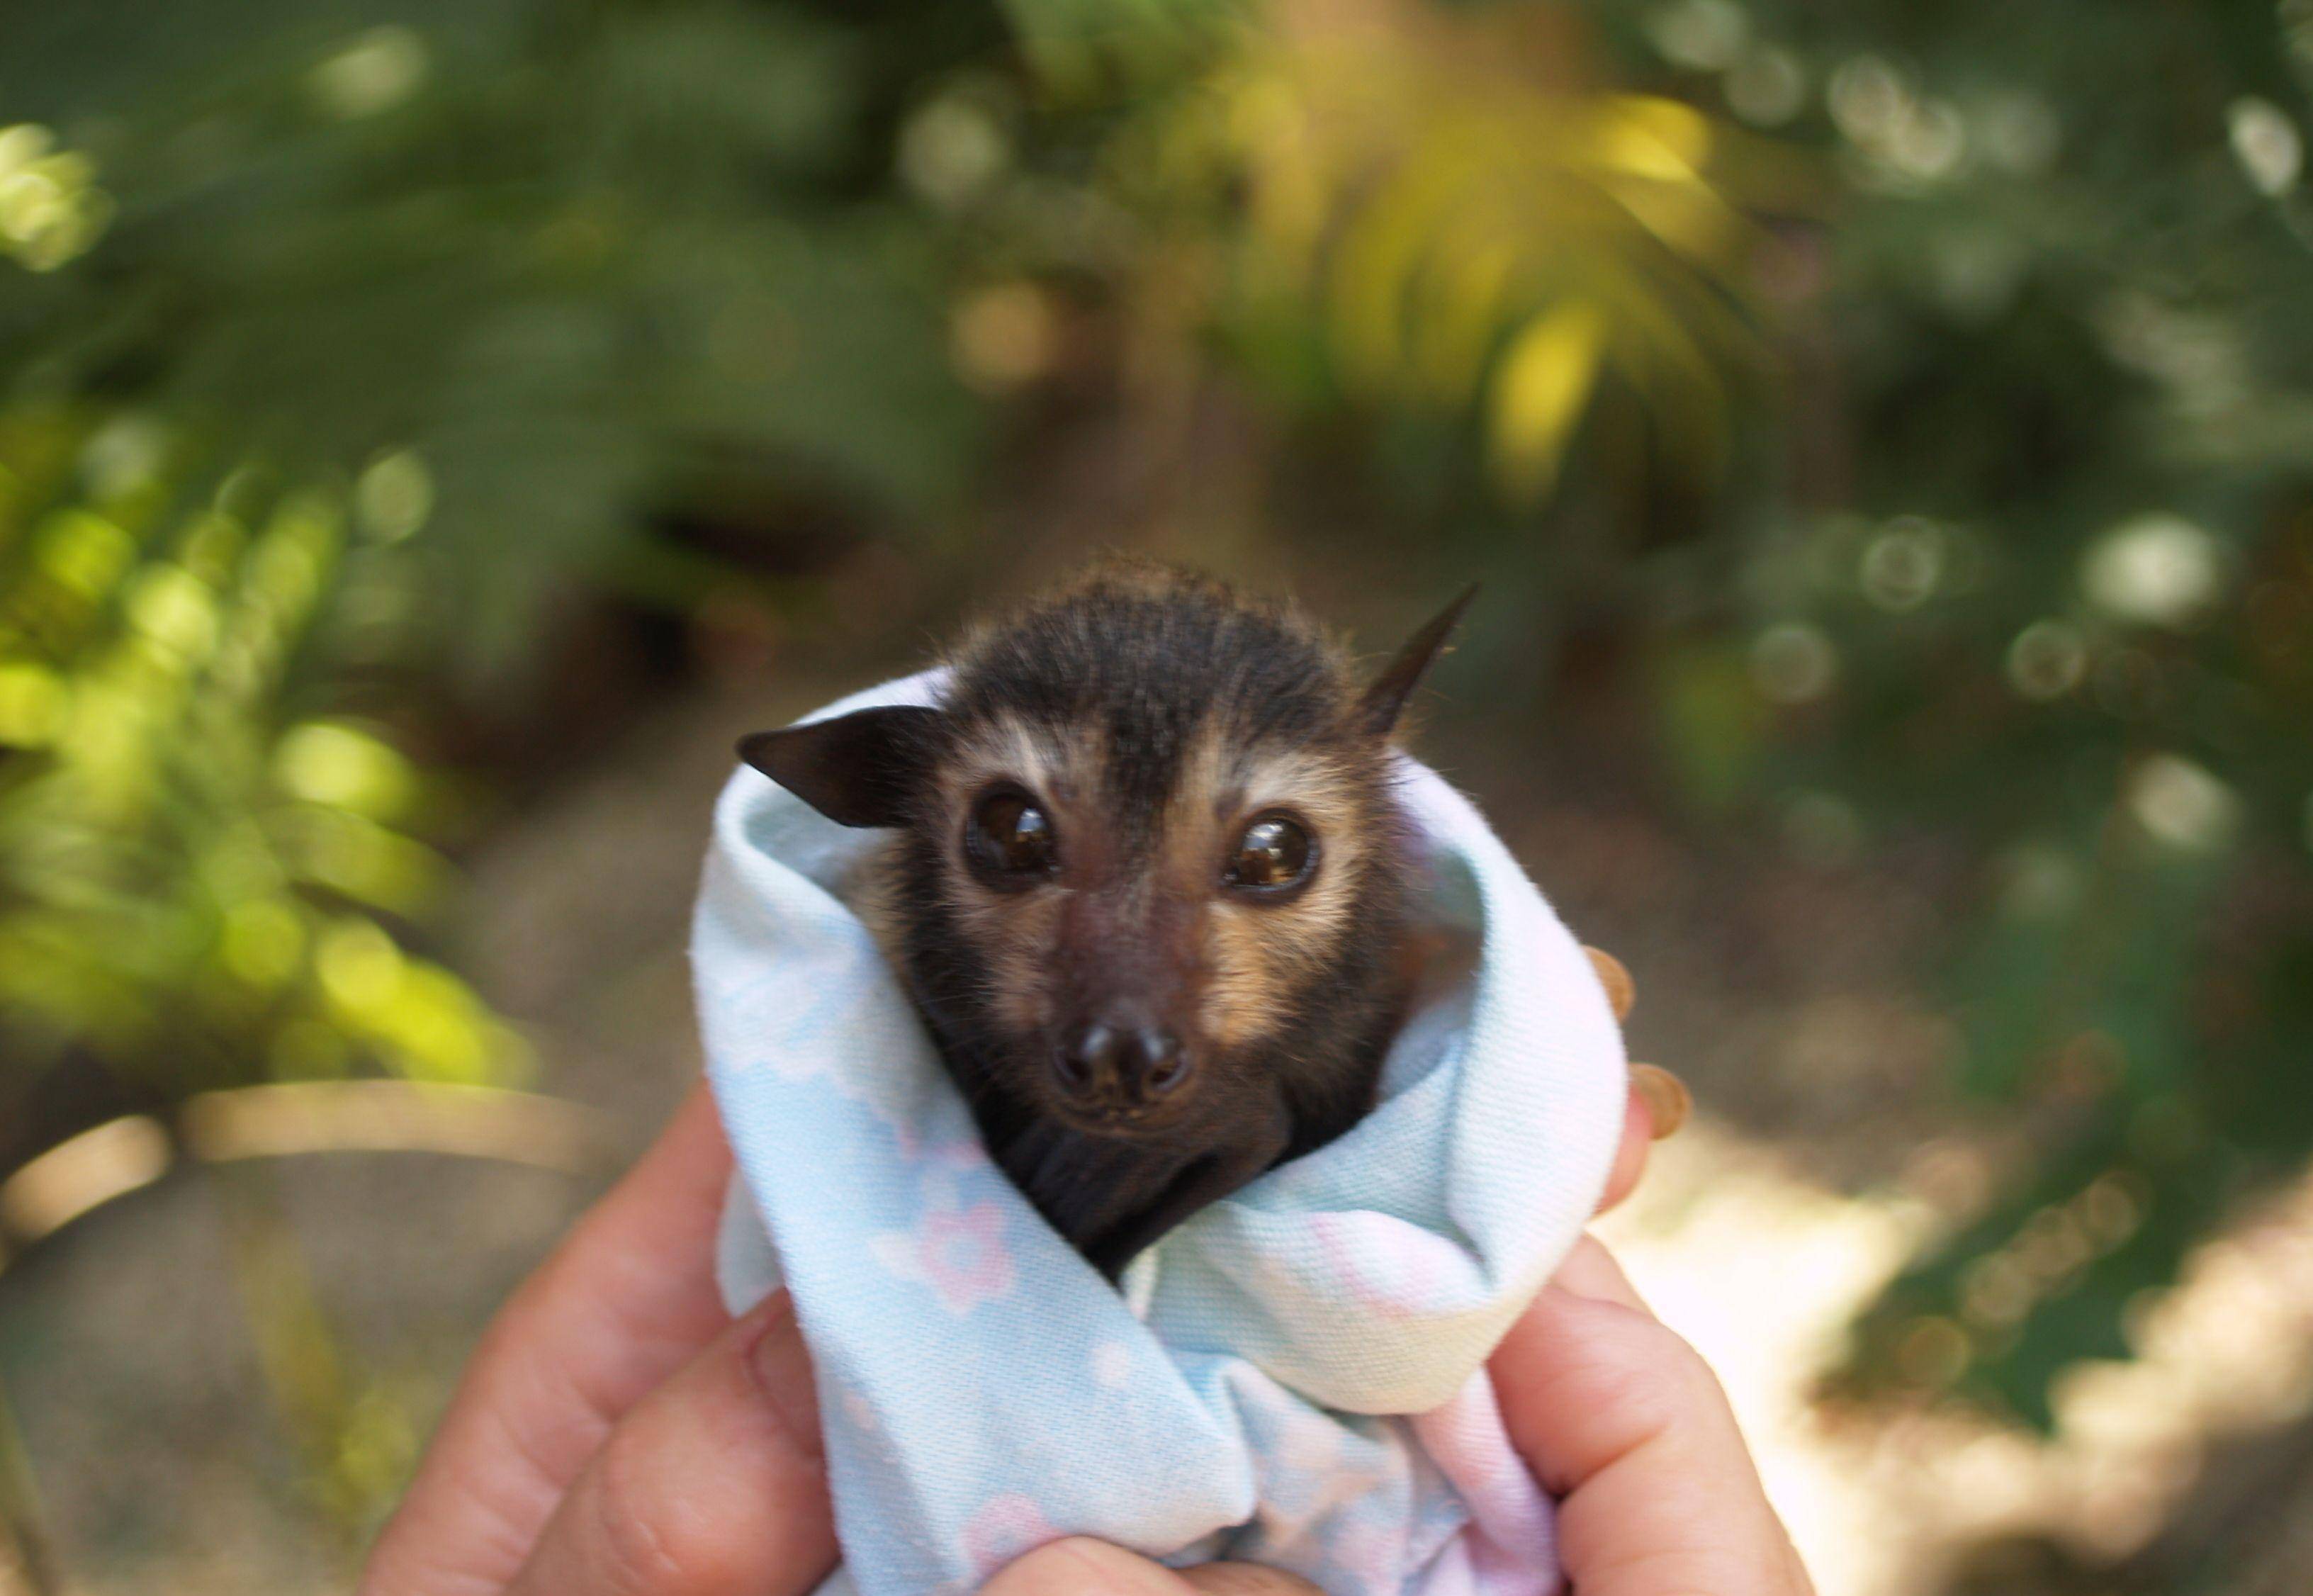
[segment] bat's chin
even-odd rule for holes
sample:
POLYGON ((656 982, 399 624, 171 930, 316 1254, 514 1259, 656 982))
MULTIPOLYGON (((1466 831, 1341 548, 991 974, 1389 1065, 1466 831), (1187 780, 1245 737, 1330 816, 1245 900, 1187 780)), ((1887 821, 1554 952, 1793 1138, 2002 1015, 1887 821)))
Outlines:
POLYGON ((1062 1099, 1047 1101, 1043 1111, 1054 1123, 1079 1134, 1123 1142, 1151 1142, 1160 1140, 1177 1129, 1186 1117, 1180 1105, 1170 1103, 1139 1107, 1084 1105, 1062 1099))

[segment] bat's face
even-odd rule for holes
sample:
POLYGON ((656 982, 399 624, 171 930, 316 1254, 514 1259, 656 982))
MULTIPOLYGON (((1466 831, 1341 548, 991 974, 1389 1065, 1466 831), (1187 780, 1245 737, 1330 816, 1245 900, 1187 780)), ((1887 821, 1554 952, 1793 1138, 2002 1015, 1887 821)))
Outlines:
POLYGON ((1394 879, 1400 840, 1386 799, 1385 747, 1329 717, 1293 730, 1250 736, 1242 706, 1206 700, 1192 714, 1142 716, 1147 699, 1090 719, 1040 719, 1007 706, 984 718, 960 711, 904 852, 902 895, 919 982, 938 1015, 971 1032, 980 1055, 1015 1094, 1072 1129, 1112 1136, 1158 1136, 1274 1100, 1280 1048, 1305 1027, 1310 1010, 1361 954, 1360 915, 1394 879))
POLYGON ((966 646, 939 708, 880 710, 747 740, 742 754, 837 820, 900 830, 892 907, 913 986, 945 1044, 1016 1102, 1067 1128, 1103 1137, 1156 1140, 1212 1133, 1237 1116, 1272 1117, 1297 1074, 1337 1067, 1342 1014, 1368 1012, 1395 921, 1409 843, 1391 798, 1389 735, 1402 702, 1452 622, 1449 612, 1371 687, 1359 691, 1335 652, 1305 622, 1192 581, 1135 570, 1099 578, 966 646))

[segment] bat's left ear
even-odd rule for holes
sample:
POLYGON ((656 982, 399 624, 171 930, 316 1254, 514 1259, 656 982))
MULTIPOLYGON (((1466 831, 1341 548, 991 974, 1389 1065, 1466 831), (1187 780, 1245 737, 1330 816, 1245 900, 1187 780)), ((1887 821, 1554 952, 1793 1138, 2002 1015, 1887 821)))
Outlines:
POLYGON ((888 827, 905 824, 941 743, 942 711, 920 706, 891 706, 747 736, 737 744, 737 756, 840 824, 857 827, 888 827))
POLYGON ((1393 731, 1412 691, 1441 652, 1460 618, 1477 594, 1475 584, 1464 590, 1412 638, 1361 695, 1358 717, 1370 734, 1385 737, 1393 731))

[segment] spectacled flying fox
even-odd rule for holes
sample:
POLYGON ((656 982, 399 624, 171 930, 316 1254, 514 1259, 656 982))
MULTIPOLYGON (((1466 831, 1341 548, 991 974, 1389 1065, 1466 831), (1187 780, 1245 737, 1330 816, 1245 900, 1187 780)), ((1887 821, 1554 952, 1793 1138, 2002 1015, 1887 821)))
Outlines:
POLYGON ((1372 1107, 1385 1049, 1405 1001, 1415 839, 1394 799, 1391 738, 1405 703, 1469 601, 1467 593, 1421 630, 1371 683, 1360 686, 1342 653, 1297 612, 1164 567, 1107 565, 962 643, 937 707, 882 707, 743 739, 739 756, 836 822, 894 833, 875 867, 872 913, 997 1161, 1057 1231, 1111 1278, 1159 1235, 1271 1167, 1339 1137, 1372 1107))

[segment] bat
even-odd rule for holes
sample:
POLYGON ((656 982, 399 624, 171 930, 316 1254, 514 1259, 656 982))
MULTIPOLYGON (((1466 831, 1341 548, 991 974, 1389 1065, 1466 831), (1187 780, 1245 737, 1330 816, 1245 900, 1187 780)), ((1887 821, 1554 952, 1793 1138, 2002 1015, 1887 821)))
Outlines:
POLYGON ((995 1160, 1049 1223, 1110 1278, 1165 1231, 1271 1168, 1339 1137, 1372 1107, 1385 1050, 1405 1002, 1409 907, 1420 848, 1394 795, 1393 738, 1407 701, 1473 595, 1464 592, 1369 681, 1359 681, 1345 653, 1300 613, 1183 571, 1136 562, 1107 564, 963 638, 937 705, 881 708, 743 738, 739 756, 836 823, 890 832, 869 868, 866 914, 913 997, 995 1160))

